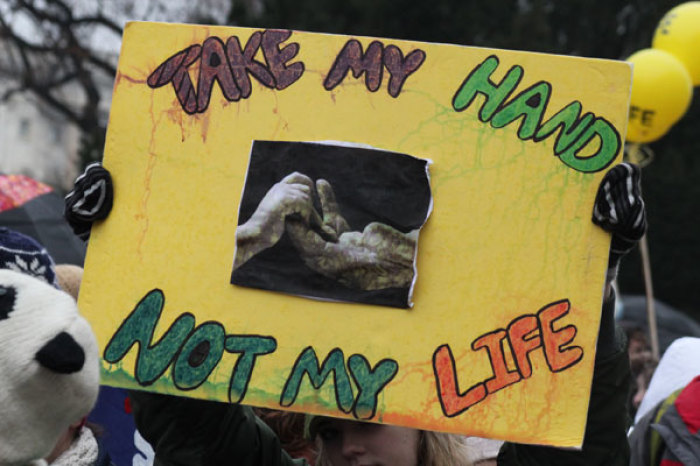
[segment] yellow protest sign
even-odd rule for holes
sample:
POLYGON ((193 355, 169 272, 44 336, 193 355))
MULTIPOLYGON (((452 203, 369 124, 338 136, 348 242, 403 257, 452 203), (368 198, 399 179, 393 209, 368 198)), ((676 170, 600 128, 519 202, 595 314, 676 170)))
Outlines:
POLYGON ((620 159, 630 90, 630 66, 617 62, 458 46, 288 31, 130 22, 126 27, 115 86, 104 161, 114 180, 114 207, 107 221, 93 228, 79 304, 95 328, 102 354, 102 383, 117 386, 548 445, 579 446, 583 438, 609 245, 609 236, 590 221, 597 186, 607 168, 620 159))

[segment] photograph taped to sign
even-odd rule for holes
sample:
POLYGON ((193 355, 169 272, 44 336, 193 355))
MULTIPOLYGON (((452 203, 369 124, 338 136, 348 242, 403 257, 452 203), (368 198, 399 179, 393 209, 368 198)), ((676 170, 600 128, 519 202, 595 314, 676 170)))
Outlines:
POLYGON ((236 255, 230 283, 328 300, 410 307, 411 294, 416 277, 415 260, 418 244, 418 233, 428 217, 432 202, 429 188, 428 161, 406 155, 347 145, 265 141, 254 141, 238 218, 239 224, 236 235, 236 255))
POLYGON ((108 218, 92 228, 79 305, 92 323, 102 354, 102 382, 111 386, 546 445, 579 447, 585 430, 610 237, 590 221, 597 188, 605 172, 621 158, 631 78, 630 66, 622 62, 399 40, 275 30, 130 22, 125 29, 111 110, 104 161, 114 180, 114 206, 108 218), (338 246, 345 235, 393 264, 381 280, 367 272, 364 262, 350 274, 344 263, 317 252, 338 246), (277 227, 248 224, 258 210, 277 213, 277 227), (261 240, 267 248, 244 247, 261 240))

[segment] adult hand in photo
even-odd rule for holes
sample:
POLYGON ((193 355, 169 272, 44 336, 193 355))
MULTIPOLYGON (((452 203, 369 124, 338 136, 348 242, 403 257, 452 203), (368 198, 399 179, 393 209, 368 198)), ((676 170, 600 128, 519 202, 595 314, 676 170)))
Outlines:
POLYGON ((333 230, 336 240, 344 233, 350 230, 350 226, 341 214, 332 187, 329 182, 324 179, 319 179, 316 183, 316 190, 319 197, 322 209, 323 219, 323 225, 333 230))
POLYGON ((329 241, 307 223, 291 218, 286 220, 286 227, 292 241, 306 265, 322 275, 334 279, 351 288, 365 290, 375 290, 396 287, 409 287, 414 277, 413 263, 416 243, 416 233, 404 234, 390 226, 377 222, 369 223, 362 232, 349 230, 349 226, 340 213, 331 185, 326 180, 318 180, 317 187, 322 208, 324 226, 333 228, 338 241, 329 241))
POLYGON ((313 204, 314 183, 310 178, 297 172, 288 175, 270 188, 261 201, 250 219, 238 227, 236 235, 236 256, 234 264, 234 269, 239 267, 255 255, 265 249, 273 246, 278 242, 285 230, 285 219, 292 217, 304 225, 315 226, 330 238, 335 239, 335 234, 332 228, 323 225, 323 221, 313 204))

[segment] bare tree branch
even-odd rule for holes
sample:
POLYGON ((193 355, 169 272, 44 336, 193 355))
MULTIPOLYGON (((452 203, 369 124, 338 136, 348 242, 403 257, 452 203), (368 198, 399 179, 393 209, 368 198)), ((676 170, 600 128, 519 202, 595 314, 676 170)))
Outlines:
POLYGON ((123 30, 118 24, 106 17, 102 15, 98 15, 94 16, 89 16, 78 18, 74 20, 74 24, 79 25, 85 24, 96 25, 100 25, 105 27, 115 33, 116 35, 121 36, 123 32, 123 30))
POLYGON ((0 77, 5 83, 0 99, 6 100, 21 93, 33 96, 40 102, 55 111, 80 129, 84 140, 92 144, 91 153, 102 153, 99 145, 104 142, 105 122, 99 118, 102 112, 104 94, 108 92, 103 83, 111 81, 116 74, 116 54, 111 57, 97 41, 96 37, 120 38, 123 32, 122 18, 142 16, 145 11, 146 17, 158 16, 161 20, 169 18, 187 22, 187 15, 215 0, 203 0, 176 6, 168 0, 129 0, 98 2, 83 0, 0 0, 0 46, 4 49, 0 55, 0 77))
POLYGON ((99 117, 102 94, 98 82, 110 80, 116 73, 116 64, 105 55, 96 50, 91 41, 91 31, 101 29, 120 36, 122 29, 118 23, 99 12, 82 15, 75 14, 71 3, 64 0, 47 0, 43 2, 32 0, 7 0, 6 7, 0 11, 0 37, 8 51, 0 61, 0 72, 5 79, 10 79, 14 83, 2 94, 2 99, 6 100, 20 93, 30 94, 74 124, 91 140, 99 140, 105 130, 99 117), (35 26, 36 30, 17 30, 13 15, 20 15, 35 26))

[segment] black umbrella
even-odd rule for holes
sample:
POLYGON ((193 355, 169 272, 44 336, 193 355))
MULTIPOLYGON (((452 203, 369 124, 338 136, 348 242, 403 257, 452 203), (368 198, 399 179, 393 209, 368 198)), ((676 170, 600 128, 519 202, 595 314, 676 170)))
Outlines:
MULTIPOLYGON (((666 349, 675 339, 686 336, 700 337, 700 323, 696 321, 689 316, 667 304, 659 300, 655 300, 655 307, 656 311, 660 350, 662 354, 666 349)), ((635 327, 647 332, 648 330, 646 310, 646 300, 645 296, 639 295, 621 295, 622 307, 622 311, 618 317, 619 322, 626 327, 635 327)))
POLYGON ((23 175, 0 175, 0 225, 23 233, 33 238, 44 246, 57 264, 73 264, 82 266, 84 261, 86 248, 84 243, 76 237, 63 217, 64 200, 46 185, 23 175))

